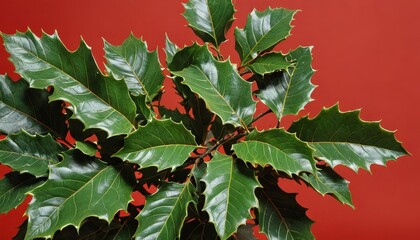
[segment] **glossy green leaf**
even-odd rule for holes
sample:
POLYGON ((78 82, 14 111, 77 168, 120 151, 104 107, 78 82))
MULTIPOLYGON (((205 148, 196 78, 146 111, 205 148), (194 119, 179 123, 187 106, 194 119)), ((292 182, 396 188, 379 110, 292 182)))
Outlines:
POLYGON ((114 216, 118 211, 126 208, 131 199, 131 195, 132 187, 128 180, 127 172, 122 168, 118 169, 112 166, 107 165, 96 158, 91 158, 85 155, 77 154, 77 152, 70 151, 63 153, 63 159, 59 164, 50 166, 50 174, 48 180, 41 186, 30 192, 33 198, 29 205, 27 212, 28 218, 28 228, 25 240, 40 237, 51 238, 55 231, 69 225, 73 225, 78 229, 85 218, 92 216, 111 222, 114 216))
POLYGON ((48 176, 48 166, 59 162, 58 153, 59 155, 62 149, 60 145, 56 142, 53 139, 50 135, 43 136, 39 135, 31 135, 23 131, 16 134, 11 134, 7 136, 7 138, 0 141, 0 163, 10 166, 15 171, 22 173, 29 173, 37 177, 48 176))
POLYGON ((76 141, 76 143, 75 148, 79 150, 83 153, 89 156, 95 156, 97 149, 96 145, 94 143, 90 142, 76 141))
POLYGON ((202 46, 196 50, 191 65, 179 71, 171 71, 174 75, 183 78, 183 83, 189 86, 193 92, 197 93, 206 103, 208 108, 222 119, 225 124, 229 123, 238 126, 246 127, 252 121, 252 117, 255 111, 255 103, 252 98, 251 91, 251 84, 242 79, 229 61, 220 62, 216 60, 206 46, 202 46))
POLYGON ((407 154, 407 152, 395 138, 393 133, 382 128, 378 122, 366 122, 359 119, 359 111, 340 112, 337 104, 333 106, 322 110, 318 116, 312 119, 305 117, 293 123, 289 129, 290 132, 295 132, 300 139, 308 142, 310 146, 316 149, 314 156, 326 161, 331 166, 344 165, 356 171, 360 168, 370 171, 371 164, 384 165, 387 160, 393 160, 399 157, 407 154))
POLYGON ((271 129, 263 132, 254 131, 246 137, 244 141, 233 145, 233 149, 238 157, 247 162, 254 164, 258 164, 262 166, 270 165, 275 169, 286 173, 290 176, 293 174, 298 174, 302 172, 313 172, 315 169, 315 161, 312 156, 313 154, 313 150, 306 143, 301 141, 293 134, 288 133, 283 129, 271 129))
POLYGON ((182 124, 176 123, 171 120, 154 120, 145 126, 140 128, 124 139, 124 147, 113 156, 120 158, 125 161, 138 164, 143 168, 154 166, 161 170, 169 168, 173 169, 183 164, 190 154, 197 146, 195 142, 194 137, 182 124))
POLYGON ((179 49, 176 44, 175 44, 171 41, 167 35, 166 34, 165 44, 166 62, 168 66, 172 61, 174 56, 179 49))
POLYGON ((291 28, 292 28, 290 24, 296 11, 280 8, 273 9, 269 8, 264 11, 260 12, 254 9, 249 15, 244 29, 236 28, 234 34, 236 39, 236 43, 235 47, 242 61, 242 66, 244 66, 254 59, 262 52, 270 49, 290 35, 291 28))
POLYGON ((238 226, 246 223, 246 220, 251 218, 250 209, 257 206, 257 200, 254 191, 259 185, 253 172, 243 165, 241 165, 230 156, 222 154, 217 152, 208 164, 207 172, 202 180, 206 185, 206 190, 204 191, 205 199, 203 210, 209 214, 209 221, 214 223, 217 232, 222 240, 226 239, 237 231, 238 226))
POLYGON ((217 48, 219 48, 220 44, 226 40, 225 35, 228 30, 231 26, 234 19, 233 15, 235 11, 231 0, 189 0, 185 5, 184 3, 185 11, 183 15, 188 21, 189 25, 200 38, 205 42, 210 42, 217 48))
POLYGON ((306 209, 299 205, 295 198, 296 194, 287 193, 277 186, 277 178, 270 176, 266 176, 258 179, 264 188, 258 189, 257 194, 259 203, 258 210, 258 216, 260 231, 261 232, 267 235, 268 239, 273 240, 304 240, 315 239, 311 232, 312 221, 306 216, 306 209))
POLYGON ((288 70, 288 68, 295 64, 294 63, 294 62, 289 59, 287 59, 285 55, 282 54, 277 52, 272 52, 274 53, 269 53, 262 56, 257 57, 252 63, 247 66, 251 71, 258 74, 263 76, 263 75, 283 70, 288 70))
POLYGON ((177 239, 180 235, 181 229, 187 214, 188 205, 192 202, 196 202, 195 190, 194 186, 188 182, 184 184, 174 183, 163 183, 162 185, 156 193, 146 198, 146 204, 136 219, 139 221, 139 225, 135 235, 135 240, 151 240, 160 239, 164 240, 169 239, 177 239))
POLYGON ((28 83, 22 79, 18 81, 14 82, 6 75, 0 75, 0 131, 7 134, 16 133, 23 129, 29 133, 34 134, 43 134, 49 132, 56 136, 65 137, 67 129, 65 123, 65 116, 61 113, 62 107, 59 101, 48 104, 48 92, 43 90, 29 89, 28 83))
POLYGON ((346 204, 354 208, 352 201, 351 194, 348 186, 349 182, 343 178, 333 170, 329 167, 321 166, 317 166, 322 169, 318 170, 316 177, 312 174, 305 173, 300 176, 308 184, 323 196, 327 194, 331 195, 338 200, 344 204, 346 204))
POLYGON ((80 47, 74 52, 69 52, 62 43, 57 34, 50 35, 44 34, 41 39, 34 35, 30 30, 25 33, 18 32, 14 35, 10 35, 2 34, 6 48, 11 55, 11 60, 14 64, 17 72, 29 82, 32 88, 43 89, 50 87, 54 88, 53 94, 50 97, 50 101, 62 100, 71 104, 73 114, 71 118, 78 119, 83 122, 86 128, 96 128, 104 130, 111 136, 123 134, 127 134, 133 130, 134 126, 133 124, 135 116, 135 106, 129 95, 127 87, 124 81, 115 80, 112 76, 104 76, 97 67, 96 63, 91 54, 90 50, 82 40, 80 47))
POLYGON ((43 183, 43 180, 38 180, 33 176, 29 174, 20 174, 16 172, 10 172, 4 176, 4 178, 0 180, 0 213, 5 213, 16 207, 22 203, 27 195, 26 193, 31 190, 43 183))
POLYGON ((290 67, 285 71, 277 72, 261 77, 256 76, 259 90, 257 91, 257 95, 276 115, 279 120, 285 115, 290 114, 296 114, 303 109, 306 104, 312 100, 310 96, 315 87, 310 81, 314 71, 311 66, 312 59, 311 48, 307 47, 300 47, 286 55, 287 60, 295 62, 294 66, 290 67))
POLYGON ((157 51, 151 52, 148 51, 146 43, 131 34, 130 35, 121 46, 114 46, 106 42, 104 47, 105 53, 105 57, 107 61, 107 69, 118 77, 124 79, 130 92, 135 96, 143 95, 143 97, 136 101, 138 107, 144 116, 150 121, 152 116, 152 111, 148 106, 146 109, 146 103, 150 104, 158 93, 162 87, 164 78, 159 61, 157 51), (140 99, 145 102, 141 102, 140 99))

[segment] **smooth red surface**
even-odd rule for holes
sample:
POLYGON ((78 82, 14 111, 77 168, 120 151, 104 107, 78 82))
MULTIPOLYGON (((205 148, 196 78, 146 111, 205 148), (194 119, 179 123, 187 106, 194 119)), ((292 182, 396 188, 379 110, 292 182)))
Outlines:
MULTIPOLYGON (((343 168, 338 168, 339 172, 350 180, 356 210, 342 205, 330 197, 322 197, 306 187, 286 184, 287 191, 300 191, 298 199, 301 204, 309 209, 307 214, 316 222, 312 229, 317 239, 420 239, 418 216, 420 212, 419 148, 420 136, 419 126, 420 82, 418 71, 420 67, 420 13, 420 1, 414 0, 391 1, 383 0, 237 0, 236 25, 242 27, 246 20, 246 14, 254 8, 263 10, 268 6, 301 9, 294 22, 293 36, 277 48, 286 51, 299 45, 314 45, 314 68, 319 71, 313 76, 313 83, 320 86, 313 93, 314 102, 309 103, 301 115, 308 113, 313 117, 324 106, 330 106, 339 101, 342 111, 363 108, 361 115, 364 120, 381 120, 384 127, 391 130, 397 130, 396 136, 413 155, 388 163, 386 167, 373 166, 371 174, 362 170, 357 174, 343 168)), ((183 8, 180 1, 168 0, 155 1, 125 0, 81 1, 14 0, 1 2, 0 32, 11 34, 17 30, 24 31, 29 27, 39 35, 42 29, 51 34, 56 28, 64 43, 73 50, 77 47, 81 36, 92 48, 100 66, 103 62, 103 44, 102 37, 113 44, 119 44, 132 32, 138 37, 143 36, 151 49, 159 49, 162 63, 165 32, 179 47, 197 40, 181 15, 183 8)), ((7 215, 0 215, 0 239, 11 239, 21 221, 23 210, 18 208, 7 215)), ((7 60, 8 54, 0 48, 0 74, 13 72, 13 67, 7 60)), ((234 51, 233 38, 223 46, 223 52, 231 56, 233 63, 239 58, 234 51)), ((269 126, 268 122, 262 122, 261 126, 269 126)), ((232 29, 227 35, 232 38, 232 29)), ((6 172, 3 167, 0 174, 6 172)))

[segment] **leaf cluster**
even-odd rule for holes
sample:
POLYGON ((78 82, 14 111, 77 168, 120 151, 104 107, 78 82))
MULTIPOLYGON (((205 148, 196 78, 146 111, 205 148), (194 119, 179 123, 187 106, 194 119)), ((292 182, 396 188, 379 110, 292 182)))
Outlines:
POLYGON ((0 163, 9 166, 14 170, 0 180, 0 209, 2 213, 16 207, 30 194, 32 199, 26 212, 28 219, 20 228, 17 239, 228 239, 253 239, 254 225, 270 239, 314 239, 310 229, 312 222, 306 215, 306 209, 296 201, 295 195, 282 190, 278 183, 279 179, 290 179, 306 184, 322 195, 331 195, 344 204, 353 207, 347 181, 333 170, 339 164, 357 171, 361 169, 369 170, 372 164, 382 165, 407 153, 391 132, 383 129, 377 122, 367 122, 360 120, 358 111, 340 112, 338 105, 323 109, 314 119, 303 117, 286 129, 279 124, 284 116, 298 114, 311 100, 311 94, 315 87, 310 81, 313 74, 311 47, 299 47, 286 53, 275 51, 275 47, 290 35, 292 21, 296 11, 280 8, 251 11, 244 28, 234 28, 235 48, 242 62, 234 64, 219 51, 234 20, 235 7, 230 0, 189 0, 185 5, 184 17, 202 42, 181 48, 166 38, 166 67, 177 93, 182 100, 177 109, 168 109, 160 100, 164 93, 164 76, 157 52, 150 52, 145 42, 131 35, 118 47, 105 41, 106 74, 99 69, 85 41, 73 52, 68 51, 56 33, 38 37, 30 31, 1 36, 21 79, 13 82, 7 75, 0 76, 0 132, 6 136, 0 143, 0 163), (274 128, 263 131, 256 130, 256 121, 272 113, 277 121, 274 128))

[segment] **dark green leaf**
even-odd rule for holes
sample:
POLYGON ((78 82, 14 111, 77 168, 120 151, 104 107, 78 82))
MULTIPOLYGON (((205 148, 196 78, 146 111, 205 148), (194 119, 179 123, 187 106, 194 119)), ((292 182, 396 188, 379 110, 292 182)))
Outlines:
POLYGON ((142 95, 142 98, 135 100, 140 112, 150 121, 152 117, 152 110, 146 105, 151 103, 162 87, 164 78, 158 58, 157 51, 151 52, 148 51, 146 43, 131 34, 124 42, 121 46, 114 46, 106 42, 104 47, 105 53, 105 57, 107 61, 106 65, 108 70, 120 78, 123 78, 126 83, 128 88, 133 95, 136 96, 142 95))
POLYGON ((44 34, 42 38, 38 38, 30 30, 25 33, 18 32, 14 35, 10 35, 2 34, 6 48, 11 55, 11 60, 14 64, 17 72, 29 82, 31 87, 41 89, 46 89, 51 86, 54 87, 53 93, 50 97, 50 101, 62 100, 71 104, 73 114, 71 118, 78 119, 83 122, 86 128, 96 128, 104 130, 111 136, 123 134, 127 134, 133 130, 134 126, 133 124, 135 116, 135 106, 129 95, 127 87, 124 81, 115 80, 112 76, 104 76, 98 68, 91 54, 90 50, 83 41, 76 52, 69 52, 60 40, 57 34, 50 35, 44 34))
POLYGON ((140 165, 143 168, 154 166, 161 170, 168 168, 174 169, 183 164, 190 154, 197 146, 194 140, 194 137, 182 124, 176 123, 171 120, 153 120, 145 126, 141 127, 126 138, 124 142, 124 147, 118 152, 114 156, 140 165))
POLYGON ((29 173, 37 177, 48 176, 48 166, 59 162, 58 154, 60 153, 62 149, 60 145, 56 142, 53 139, 50 135, 43 136, 37 135, 31 135, 23 131, 16 134, 9 134, 6 139, 0 141, 0 163, 10 166, 15 171, 22 173, 29 173))
POLYGON ((246 225, 242 225, 238 227, 238 230, 236 234, 235 235, 236 238, 234 239, 245 240, 258 240, 254 235, 253 225, 247 224, 246 225))
POLYGON ((183 15, 189 23, 189 25, 200 38, 205 42, 210 42, 217 48, 219 48, 220 44, 226 40, 225 34, 231 26, 234 19, 233 15, 235 11, 231 0, 189 0, 185 5, 184 3, 185 11, 183 15))
POLYGON ((56 136, 65 137, 67 129, 65 125, 65 117, 61 112, 62 109, 60 101, 54 102, 48 105, 48 97, 49 93, 43 90, 29 89, 28 83, 22 79, 14 83, 7 75, 0 75, 0 131, 7 134, 16 133, 23 129, 28 132, 34 134, 41 134, 49 132, 56 136))
POLYGON ((96 145, 94 143, 90 142, 88 142, 76 141, 76 143, 75 148, 79 150, 83 153, 89 156, 95 156, 97 149, 96 145))
POLYGON ((29 220, 27 234, 25 239, 31 239, 39 237, 51 238, 56 230, 64 227, 68 225, 73 225, 79 228, 84 218, 95 216, 106 221, 110 222, 117 212, 126 208, 131 199, 132 186, 127 179, 125 168, 117 169, 112 166, 108 166, 97 159, 88 157, 84 155, 77 155, 76 152, 71 151, 63 153, 63 159, 59 164, 50 166, 50 172, 49 179, 41 186, 30 192, 33 198, 28 208, 27 213, 29 220))
POLYGON ((192 220, 192 221, 185 223, 183 226, 180 239, 184 240, 217 240, 219 239, 216 231, 215 230, 214 225, 210 223, 204 221, 192 220))
POLYGON ((286 58, 286 56, 280 53, 274 52, 273 53, 269 53, 262 56, 257 57, 252 63, 248 65, 248 68, 253 72, 263 76, 263 75, 283 70, 286 70, 295 63, 286 58))
POLYGON ((136 219, 139 221, 139 226, 135 234, 135 239, 144 240, 165 239, 175 239, 179 237, 183 223, 187 215, 187 210, 189 203, 196 201, 194 186, 189 182, 184 184, 174 183, 164 183, 156 193, 146 198, 146 204, 145 206, 136 219))
POLYGON ((312 100, 310 96, 315 87, 310 80, 314 72, 311 66, 312 59, 311 48, 307 47, 308 48, 299 47, 299 48, 289 53, 286 57, 289 61, 295 61, 294 66, 287 69, 287 71, 276 72, 262 77, 256 76, 258 87, 257 95, 276 115, 279 120, 285 115, 290 114, 296 114, 303 109, 306 104, 312 100))
POLYGON ((393 133, 382 128, 378 122, 366 122, 359 119, 359 111, 340 112, 338 105, 322 110, 317 117, 310 119, 307 117, 293 123, 289 129, 290 132, 295 132, 300 139, 308 142, 310 146, 316 149, 314 156, 326 161, 332 167, 339 165, 344 165, 356 171, 360 168, 370 171, 370 166, 373 164, 384 165, 388 159, 395 159, 408 153, 395 138, 393 133))
POLYGON ((206 46, 200 46, 195 52, 191 65, 179 71, 172 71, 172 74, 183 78, 183 83, 189 86, 193 92, 197 93, 206 103, 210 110, 220 116, 225 124, 229 123, 238 126, 246 127, 252 121, 252 117, 255 111, 255 103, 252 98, 251 91, 251 84, 242 79, 229 61, 222 62, 215 60, 211 53, 206 46))
POLYGON ((16 172, 10 172, 4 176, 4 178, 0 180, 0 213, 5 213, 16 207, 21 204, 27 195, 26 193, 31 190, 42 184, 43 180, 38 180, 33 176, 29 174, 20 174, 16 172))
POLYGON ((250 209, 257 206, 257 200, 254 191, 259 185, 253 172, 243 165, 239 165, 239 162, 233 160, 231 156, 225 155, 217 152, 208 164, 207 172, 202 181, 206 183, 206 189, 204 193, 206 199, 203 210, 209 214, 210 222, 214 223, 217 232, 221 239, 226 239, 233 234, 237 230, 238 226, 245 223, 247 219, 251 218, 250 209))
POLYGON ((306 143, 301 141, 293 134, 288 133, 283 129, 271 129, 263 132, 254 131, 246 137, 245 141, 233 145, 233 149, 238 157, 247 162, 254 164, 258 164, 262 166, 270 165, 275 169, 286 173, 290 176, 293 174, 298 174, 301 172, 314 172, 315 168, 315 162, 312 156, 313 155, 313 151, 306 143))
POLYGON ((263 188, 257 190, 257 194, 259 202, 258 218, 261 232, 265 233, 270 240, 292 240, 315 239, 311 232, 312 221, 306 216, 306 209, 300 206, 297 202, 294 194, 284 192, 277 184, 277 178, 270 176, 266 176, 258 179, 263 186, 263 188))
POLYGON ((176 45, 172 42, 171 41, 167 35, 166 34, 165 44, 166 62, 168 66, 172 61, 175 54, 176 54, 179 49, 176 45))
POLYGON ((291 28, 292 28, 290 24, 296 11, 279 8, 273 9, 269 8, 262 12, 254 10, 249 15, 244 29, 236 28, 234 33, 236 40, 236 49, 239 54, 242 61, 242 66, 246 65, 255 58, 262 52, 270 49, 290 35, 291 28))
POLYGON ((343 178, 333 170, 329 167, 319 166, 321 169, 317 173, 317 177, 312 174, 305 173, 300 176, 308 184, 318 192, 324 196, 327 194, 329 194, 344 204, 346 204, 354 208, 354 206, 352 202, 351 195, 349 188, 348 189, 349 182, 343 178))

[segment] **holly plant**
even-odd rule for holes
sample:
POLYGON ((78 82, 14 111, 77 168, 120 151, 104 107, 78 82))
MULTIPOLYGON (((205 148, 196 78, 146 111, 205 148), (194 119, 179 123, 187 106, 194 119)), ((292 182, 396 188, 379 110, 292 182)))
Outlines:
POLYGON ((311 47, 299 47, 286 53, 274 51, 274 47, 290 35, 292 19, 296 11, 280 8, 269 8, 261 12, 254 9, 249 15, 244 27, 234 29, 235 48, 240 58, 240 63, 234 63, 221 54, 220 47, 226 40, 226 33, 233 23, 235 10, 231 0, 188 0, 183 14, 193 31, 202 41, 181 48, 166 38, 166 68, 170 75, 169 86, 163 86, 165 77, 156 51, 150 52, 143 40, 131 35, 118 47, 105 41, 106 73, 97 64, 83 39, 74 53, 65 47, 57 34, 37 36, 30 31, 2 35, 5 47, 21 79, 14 82, 8 75, 0 75, 0 131, 4 134, 0 144, 0 163, 13 169, 0 180, 0 212, 4 213, 18 206, 29 195, 31 200, 26 211, 27 218, 15 239, 255 239, 254 233, 259 232, 269 239, 313 239, 311 228, 312 221, 306 216, 306 210, 296 202, 295 195, 281 190, 278 180, 289 179, 306 184, 322 195, 331 195, 343 204, 353 206, 347 181, 333 170, 341 164, 355 171, 362 169, 369 170, 372 164, 385 165, 387 160, 393 160, 407 153, 391 132, 383 129, 378 122, 367 122, 360 120, 358 111, 341 112, 338 105, 325 108, 314 118, 302 117, 285 130, 279 123, 285 115, 297 115, 310 100, 315 86, 310 82, 313 74, 311 47), (167 108, 161 99, 165 95, 164 88, 174 87, 181 100, 177 108, 167 108), (269 114, 276 117, 272 128, 262 131, 256 129, 255 122, 269 114))

